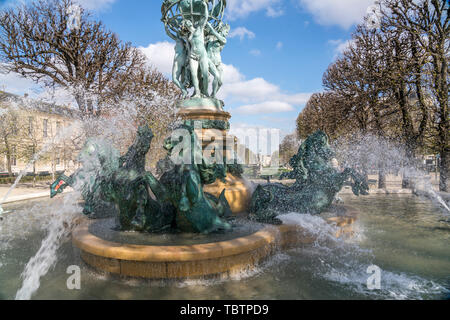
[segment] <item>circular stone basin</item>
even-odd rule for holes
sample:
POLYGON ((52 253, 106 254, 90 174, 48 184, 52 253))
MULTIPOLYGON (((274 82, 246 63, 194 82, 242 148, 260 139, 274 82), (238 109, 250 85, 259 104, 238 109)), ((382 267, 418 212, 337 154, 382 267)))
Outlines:
MULTIPOLYGON (((285 249, 304 244, 311 244, 316 240, 315 236, 298 226, 286 224, 279 226, 263 225, 247 223, 231 234, 195 235, 163 235, 159 236, 144 234, 116 232, 111 230, 107 231, 107 227, 99 228, 102 224, 95 220, 84 219, 73 232, 72 237, 73 244, 80 249, 82 259, 89 265, 99 270, 124 276, 160 279, 193 278, 241 271, 250 268, 281 249, 285 249), (139 244, 147 236, 147 245, 139 244), (122 240, 120 242, 107 241, 108 239, 122 240)), ((337 206, 338 210, 333 211, 336 216, 326 218, 328 222, 339 227, 336 236, 352 232, 351 226, 355 222, 357 214, 355 209, 345 206, 337 206)), ((108 226, 113 227, 113 219, 108 226)))
POLYGON ((248 236, 257 232, 266 226, 262 224, 252 222, 246 219, 237 219, 232 224, 233 228, 231 232, 218 232, 209 234, 187 233, 180 233, 174 231, 162 234, 153 234, 138 232, 124 232, 115 230, 117 224, 115 218, 93 220, 89 225, 89 232, 95 236, 108 241, 119 243, 124 243, 136 245, 165 246, 192 245, 220 242, 227 241, 248 236))

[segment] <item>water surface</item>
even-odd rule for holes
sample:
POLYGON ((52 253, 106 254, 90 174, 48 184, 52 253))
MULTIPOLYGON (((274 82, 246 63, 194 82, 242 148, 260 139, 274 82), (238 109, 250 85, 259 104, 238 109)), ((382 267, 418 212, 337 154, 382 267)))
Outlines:
MULTIPOLYGON (((57 261, 40 281, 40 285, 32 299, 346 299, 445 299, 449 297, 450 279, 450 225, 444 212, 428 200, 409 195, 394 196, 374 195, 365 197, 343 196, 345 202, 359 209, 361 213, 352 238, 336 240, 331 234, 332 230, 321 217, 296 214, 285 215, 282 219, 302 226, 318 236, 318 241, 314 244, 279 253, 255 269, 234 275, 230 278, 175 281, 153 281, 123 278, 99 273, 86 266, 79 258, 79 253, 67 240, 57 251, 57 261), (66 284, 68 276, 66 269, 73 264, 81 267, 81 290, 68 290, 66 284), (367 289, 368 266, 377 265, 381 270, 381 290, 371 290, 367 289)), ((71 210, 82 210, 75 207, 60 209, 64 204, 63 199, 47 200, 43 200, 5 206, 5 210, 11 210, 0 223, 0 299, 14 299, 22 283, 21 275, 28 261, 36 254, 47 235, 50 222, 60 212, 64 214, 71 210)), ((188 236, 187 241, 203 242, 204 238, 188 236)), ((249 231, 248 226, 242 229, 243 234, 249 231)), ((216 235, 216 241, 225 235, 216 235)), ((164 236, 157 241, 164 241, 164 236)), ((122 236, 130 238, 130 234, 122 236)))

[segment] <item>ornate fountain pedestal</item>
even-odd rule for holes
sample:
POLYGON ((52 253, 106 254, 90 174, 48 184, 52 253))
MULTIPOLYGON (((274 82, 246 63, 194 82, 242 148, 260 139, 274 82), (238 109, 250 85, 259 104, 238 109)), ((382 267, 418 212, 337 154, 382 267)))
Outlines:
MULTIPOLYGON (((187 108, 184 104, 178 113, 182 120, 188 123, 196 128, 196 133, 198 138, 202 143, 203 150, 215 142, 218 148, 223 147, 224 161, 231 158, 231 153, 234 149, 235 142, 233 137, 228 136, 228 131, 230 127, 229 122, 231 114, 216 107, 217 103, 209 105, 204 103, 199 107, 191 106, 187 108)), ((252 192, 250 184, 244 178, 238 177, 229 172, 224 182, 218 180, 214 183, 204 187, 204 191, 218 197, 225 188, 225 195, 234 214, 242 213, 247 211, 252 192)), ((208 99, 202 99, 207 101, 208 99)))
MULTIPOLYGON (((122 276, 152 279, 172 279, 199 278, 209 276, 225 275, 243 271, 252 268, 279 251, 304 245, 310 245, 317 241, 319 235, 313 230, 309 230, 291 222, 278 226, 267 225, 258 231, 245 237, 239 237, 232 240, 193 245, 166 246, 154 245, 137 245, 111 242, 100 238, 91 232, 90 225, 96 220, 90 220, 83 217, 79 226, 74 229, 72 236, 72 241, 75 246, 80 249, 81 257, 86 264, 98 270, 122 276)), ((334 225, 335 237, 352 236, 354 223, 357 219, 358 212, 350 206, 339 206, 341 212, 336 216, 326 219, 326 223, 334 225)))

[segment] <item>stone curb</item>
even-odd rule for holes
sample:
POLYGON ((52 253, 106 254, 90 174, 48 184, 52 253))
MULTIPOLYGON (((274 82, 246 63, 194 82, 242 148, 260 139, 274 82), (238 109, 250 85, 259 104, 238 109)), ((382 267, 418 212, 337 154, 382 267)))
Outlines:
MULTIPOLYGON (((72 234, 72 243, 81 250, 81 257, 89 265, 99 270, 124 276, 159 279, 192 278, 220 274, 244 270, 257 264, 264 259, 272 255, 280 249, 287 249, 295 246, 313 243, 317 239, 298 225, 267 226, 263 229, 251 235, 227 241, 195 245, 181 246, 150 246, 115 243, 98 238, 89 232, 90 221, 85 218, 72 234)), ((339 227, 336 237, 352 232, 352 226, 356 220, 357 213, 355 209, 345 206, 347 215, 326 219, 329 223, 339 227)))

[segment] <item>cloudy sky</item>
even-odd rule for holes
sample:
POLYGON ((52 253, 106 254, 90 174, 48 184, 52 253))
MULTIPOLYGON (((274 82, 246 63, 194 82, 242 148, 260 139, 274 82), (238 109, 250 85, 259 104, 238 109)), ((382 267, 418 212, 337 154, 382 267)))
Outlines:
MULTIPOLYGON (((295 120, 307 101, 311 93, 322 90, 322 74, 345 46, 356 24, 361 22, 373 0, 228 0, 227 20, 231 25, 230 39, 222 54, 223 61, 225 65, 225 83, 219 95, 225 102, 225 108, 233 114, 232 125, 236 127, 252 126, 281 129, 284 135, 295 130, 295 120)), ((154 66, 170 77, 173 54, 173 43, 165 34, 161 20, 160 0, 77 0, 84 6, 93 11, 95 17, 102 20, 108 28, 117 33, 121 39, 141 48, 146 54, 154 66)), ((33 84, 14 75, 0 75, 0 88, 18 94, 31 93, 36 89, 33 84)), ((27 0, 0 0, 0 6, 22 1, 27 0)))

